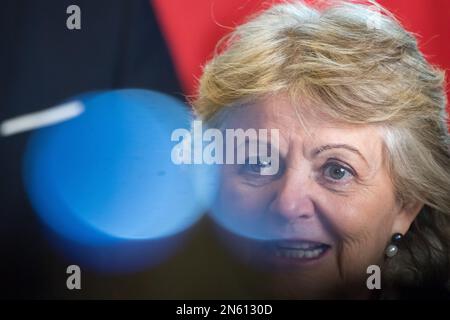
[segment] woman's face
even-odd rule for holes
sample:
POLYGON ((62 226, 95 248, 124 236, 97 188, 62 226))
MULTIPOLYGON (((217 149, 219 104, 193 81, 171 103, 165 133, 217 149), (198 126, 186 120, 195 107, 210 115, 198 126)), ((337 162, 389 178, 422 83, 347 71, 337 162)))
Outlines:
POLYGON ((261 226, 268 241, 256 241, 239 237, 236 248, 245 259, 262 266, 271 273, 272 283, 278 292, 293 297, 331 297, 345 292, 363 297, 370 293, 366 287, 367 267, 376 263, 383 270, 384 251, 392 234, 396 232, 405 233, 413 220, 417 209, 408 209, 400 206, 396 200, 392 183, 383 156, 382 140, 379 129, 374 126, 354 126, 335 123, 326 118, 308 115, 305 105, 297 108, 303 119, 302 125, 293 106, 280 95, 254 104, 239 108, 230 113, 224 124, 224 128, 261 129, 279 129, 279 169, 276 175, 261 175, 259 171, 263 163, 258 165, 240 164, 223 166, 218 196, 214 209, 215 213, 237 223, 261 226))

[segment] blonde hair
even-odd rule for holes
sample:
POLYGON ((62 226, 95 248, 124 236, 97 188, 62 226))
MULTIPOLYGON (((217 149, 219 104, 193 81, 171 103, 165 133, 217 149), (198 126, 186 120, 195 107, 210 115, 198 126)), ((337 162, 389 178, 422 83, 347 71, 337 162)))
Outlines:
POLYGON ((406 31, 389 12, 374 2, 336 1, 321 2, 320 10, 297 1, 272 6, 237 28, 219 43, 215 57, 207 63, 200 81, 198 95, 193 102, 194 109, 199 117, 206 121, 212 121, 217 114, 231 110, 230 106, 243 102, 258 99, 271 94, 286 93, 295 102, 305 96, 334 119, 353 124, 376 124, 383 128, 386 151, 393 182, 399 197, 404 201, 418 200, 426 204, 405 237, 403 253, 390 261, 390 270, 400 272, 391 280, 401 286, 406 282, 423 283, 445 282, 448 278, 449 264, 448 248, 450 233, 450 162, 449 139, 445 109, 444 72, 429 64, 420 52, 414 35, 406 31))

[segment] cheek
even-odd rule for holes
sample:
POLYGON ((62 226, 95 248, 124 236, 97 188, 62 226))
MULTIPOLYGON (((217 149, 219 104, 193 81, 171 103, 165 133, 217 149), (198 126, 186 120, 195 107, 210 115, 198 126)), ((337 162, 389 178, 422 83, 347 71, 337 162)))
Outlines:
POLYGON ((218 205, 222 211, 227 210, 229 214, 236 214, 242 216, 256 217, 256 216, 264 214, 271 198, 272 190, 270 184, 256 187, 244 183, 240 176, 236 174, 234 169, 232 167, 224 169, 219 188, 218 199, 218 205))
POLYGON ((363 265, 366 267, 370 264, 378 263, 383 256, 383 252, 393 223, 395 212, 395 200, 393 194, 388 188, 380 186, 379 188, 361 190, 348 197, 330 196, 327 200, 328 204, 324 205, 324 211, 330 213, 328 217, 337 234, 339 244, 337 253, 343 264, 359 266, 363 265))

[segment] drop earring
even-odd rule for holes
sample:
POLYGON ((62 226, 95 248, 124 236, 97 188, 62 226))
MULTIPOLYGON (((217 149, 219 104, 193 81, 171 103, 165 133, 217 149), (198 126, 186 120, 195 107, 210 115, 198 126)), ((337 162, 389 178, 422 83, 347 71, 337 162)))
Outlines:
POLYGON ((399 242, 403 239, 403 235, 400 233, 396 233, 391 237, 391 241, 390 243, 387 247, 385 251, 386 256, 390 258, 394 256, 398 253, 398 246, 399 242))

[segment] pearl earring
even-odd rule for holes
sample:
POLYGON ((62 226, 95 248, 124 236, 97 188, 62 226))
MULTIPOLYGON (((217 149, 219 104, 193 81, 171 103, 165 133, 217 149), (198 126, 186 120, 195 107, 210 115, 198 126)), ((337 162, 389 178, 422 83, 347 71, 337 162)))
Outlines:
POLYGON ((386 256, 390 258, 396 255, 398 251, 398 243, 403 239, 403 235, 400 233, 396 233, 392 236, 391 241, 391 242, 388 246, 385 251, 386 256))

